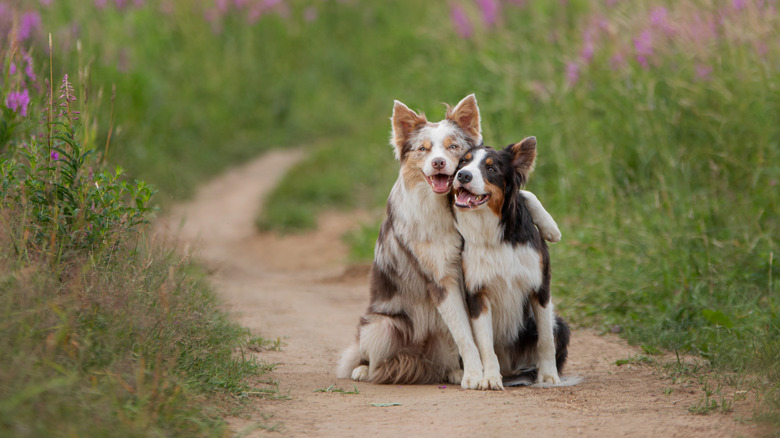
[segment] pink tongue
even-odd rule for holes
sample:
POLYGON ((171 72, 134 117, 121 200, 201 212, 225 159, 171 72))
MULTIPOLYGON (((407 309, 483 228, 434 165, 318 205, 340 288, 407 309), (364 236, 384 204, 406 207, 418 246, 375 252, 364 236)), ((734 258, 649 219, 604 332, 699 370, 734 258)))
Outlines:
POLYGON ((463 190, 457 193, 457 202, 462 205, 469 205, 469 204, 473 198, 473 194, 467 191, 463 190))
POLYGON ((438 192, 442 192, 448 190, 449 186, 449 177, 445 175, 437 175, 431 176, 431 180, 434 190, 438 192))

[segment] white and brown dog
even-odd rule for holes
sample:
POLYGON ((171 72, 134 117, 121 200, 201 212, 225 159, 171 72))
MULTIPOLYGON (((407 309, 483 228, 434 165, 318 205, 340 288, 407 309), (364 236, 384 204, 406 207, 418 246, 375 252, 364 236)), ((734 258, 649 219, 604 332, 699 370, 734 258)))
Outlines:
POLYGON ((536 138, 530 137, 500 151, 481 145, 468 151, 461 160, 454 184, 456 227, 464 239, 462 258, 468 304, 475 338, 484 368, 484 375, 478 386, 482 389, 503 389, 502 377, 516 377, 524 374, 541 384, 560 385, 560 373, 566 360, 570 333, 566 323, 554 314, 550 288, 551 276, 549 253, 544 239, 545 227, 536 228, 533 222, 555 223, 531 193, 520 191, 533 167, 536 155, 536 138))
MULTIPOLYGON (((381 227, 375 250, 370 282, 370 305, 365 315, 361 317, 355 342, 342 353, 337 370, 337 377, 377 383, 412 384, 448 382, 459 383, 466 389, 478 389, 483 376, 482 363, 473 337, 464 297, 461 262, 462 238, 455 227, 451 188, 458 163, 466 151, 482 143, 479 112, 475 95, 469 95, 452 108, 448 106, 445 119, 436 123, 429 122, 400 102, 395 102, 392 119, 392 141, 396 157, 401 163, 399 176, 390 193, 387 204, 387 216, 381 227)), ((557 227, 549 235, 557 233, 557 227)))

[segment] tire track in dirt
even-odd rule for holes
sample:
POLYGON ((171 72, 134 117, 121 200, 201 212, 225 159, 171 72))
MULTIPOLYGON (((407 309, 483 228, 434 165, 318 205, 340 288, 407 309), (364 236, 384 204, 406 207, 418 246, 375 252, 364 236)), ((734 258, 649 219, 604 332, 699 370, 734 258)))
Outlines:
POLYGON ((738 404, 731 414, 692 415, 686 409, 703 397, 699 385, 673 382, 649 366, 638 364, 615 366, 615 361, 642 353, 615 336, 600 336, 589 330, 574 330, 566 372, 586 378, 579 386, 563 388, 512 388, 502 392, 465 391, 456 385, 375 385, 335 379, 334 371, 339 352, 352 340, 358 319, 368 302, 367 269, 344 267, 346 250, 339 237, 359 220, 354 216, 332 213, 322 215, 317 231, 303 235, 281 236, 257 232, 252 224, 264 198, 290 167, 304 155, 299 151, 273 151, 202 186, 193 201, 174 207, 168 215, 158 221, 157 231, 167 238, 177 238, 213 271, 211 279, 226 308, 238 323, 267 338, 283 337, 283 350, 256 353, 261 360, 279 364, 272 376, 291 400, 257 400, 258 418, 228 418, 232 428, 244 436, 375 436, 476 437, 525 436, 562 437, 574 436, 700 437, 751 436, 757 431, 739 418, 749 418, 751 411, 747 403, 738 404), (255 423, 281 424, 280 431, 268 432, 252 427, 255 423), (331 386, 348 391, 358 388, 359 394, 313 392, 331 386), (390 407, 375 407, 371 403, 399 403, 390 407))

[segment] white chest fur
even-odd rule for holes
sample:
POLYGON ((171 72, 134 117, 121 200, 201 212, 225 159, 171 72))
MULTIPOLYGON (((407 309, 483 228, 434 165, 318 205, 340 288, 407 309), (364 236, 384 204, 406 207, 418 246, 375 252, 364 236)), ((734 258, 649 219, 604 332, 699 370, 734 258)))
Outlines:
POLYGON ((543 278, 540 253, 529 244, 513 245, 502 241, 502 231, 499 224, 499 218, 488 209, 481 209, 474 211, 458 211, 456 214, 458 230, 464 238, 465 244, 462 257, 466 285, 469 291, 473 292, 482 287, 490 300, 493 317, 494 333, 498 342, 513 340, 517 334, 517 327, 521 327, 525 319, 524 305, 530 294, 542 285, 543 278))

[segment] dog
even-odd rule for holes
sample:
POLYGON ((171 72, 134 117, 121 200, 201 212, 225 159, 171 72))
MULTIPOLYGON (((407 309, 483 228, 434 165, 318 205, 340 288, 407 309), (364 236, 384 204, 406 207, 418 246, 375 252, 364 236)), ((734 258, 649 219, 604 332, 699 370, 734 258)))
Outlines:
MULTIPOLYGON (((400 165, 399 175, 388 197, 386 213, 375 247, 375 255, 370 274, 370 304, 365 314, 360 318, 356 339, 340 356, 336 377, 378 383, 401 384, 459 383, 465 389, 477 389, 482 379, 482 364, 472 333, 464 295, 461 262, 462 238, 455 226, 451 188, 458 163, 466 151, 482 144, 481 123, 476 97, 472 94, 462 99, 454 108, 447 106, 445 119, 434 124, 396 100, 393 108, 391 142, 400 165)), ((556 229, 549 234, 554 237, 556 229)))
POLYGON ((567 359, 570 331, 566 322, 554 313, 550 290, 551 274, 549 253, 543 237, 554 224, 534 227, 533 214, 538 222, 552 221, 535 196, 519 190, 526 182, 536 159, 536 138, 530 137, 497 151, 487 146, 478 146, 469 150, 460 161, 453 186, 456 228, 463 237, 462 266, 465 280, 467 303, 475 339, 484 369, 479 389, 503 389, 502 377, 528 375, 540 385, 560 384, 560 374, 567 359))

